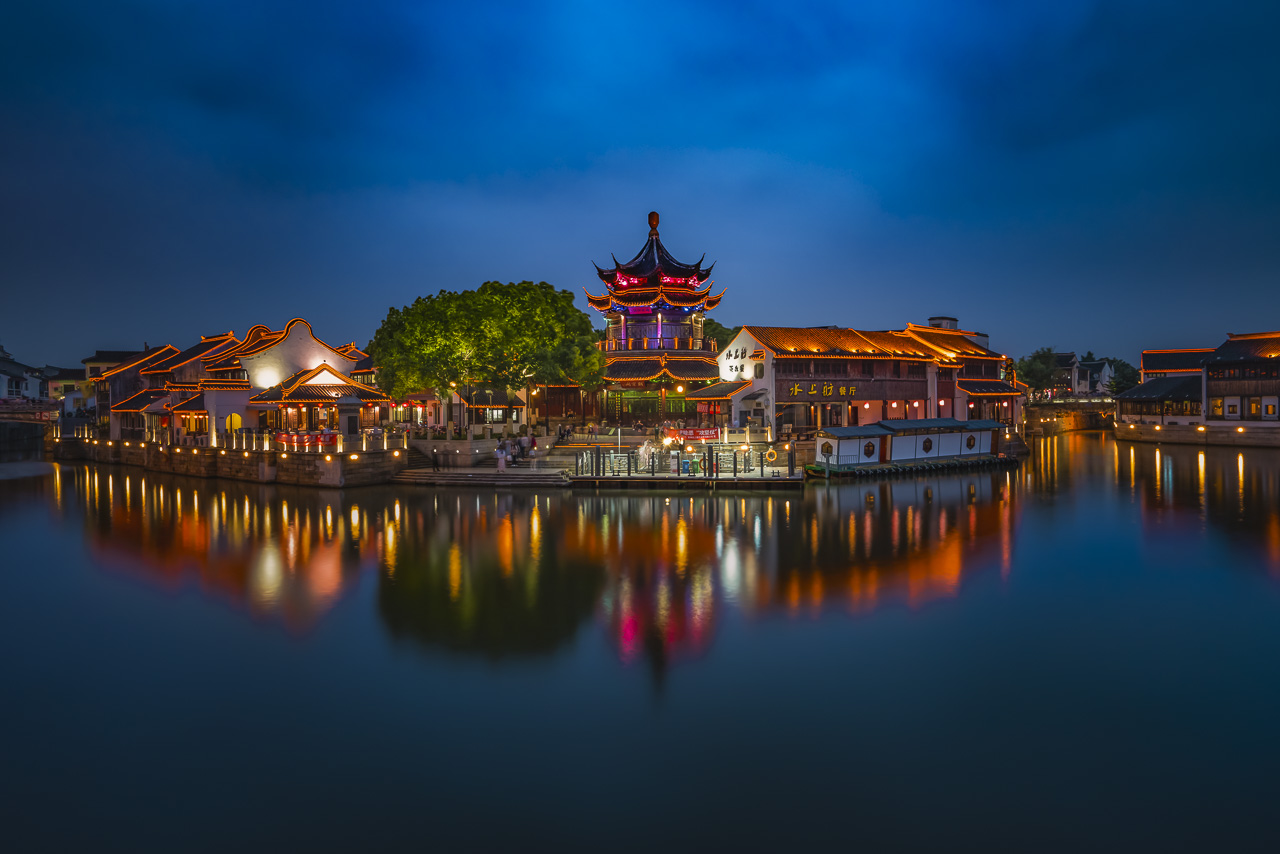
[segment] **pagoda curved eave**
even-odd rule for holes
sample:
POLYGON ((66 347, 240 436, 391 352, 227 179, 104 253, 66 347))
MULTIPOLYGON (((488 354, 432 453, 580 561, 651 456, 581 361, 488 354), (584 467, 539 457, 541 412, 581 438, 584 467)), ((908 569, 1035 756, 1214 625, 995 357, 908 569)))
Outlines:
POLYGON ((675 380, 692 381, 714 380, 719 378, 719 369, 716 362, 698 357, 686 358, 668 356, 664 358, 624 358, 608 360, 603 375, 607 381, 622 381, 654 380, 665 374, 675 380))

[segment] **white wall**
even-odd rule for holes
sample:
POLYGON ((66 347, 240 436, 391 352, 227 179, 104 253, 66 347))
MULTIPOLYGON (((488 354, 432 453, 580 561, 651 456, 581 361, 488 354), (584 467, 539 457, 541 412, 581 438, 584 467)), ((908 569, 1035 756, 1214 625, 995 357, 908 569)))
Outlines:
MULTIPOLYGON (((868 437, 833 439, 819 439, 817 444, 820 448, 823 441, 830 441, 836 449, 835 456, 845 458, 855 457, 858 465, 869 465, 880 462, 881 444, 884 437, 883 436, 868 437), (869 442, 873 444, 874 450, 870 457, 865 456, 864 447, 869 442)), ((821 461, 821 455, 817 458, 821 461)))
POLYGON ((268 349, 253 355, 240 357, 240 362, 247 372, 251 386, 260 390, 274 386, 298 371, 310 369, 326 363, 347 376, 356 363, 331 349, 315 338, 309 325, 303 320, 294 320, 286 327, 287 333, 284 338, 268 349))
POLYGON ((773 397, 773 359, 768 350, 748 332, 744 329, 721 351, 717 359, 721 381, 750 381, 749 385, 733 397, 729 402, 731 425, 735 427, 740 423, 740 414, 762 415, 764 423, 776 435, 774 417, 776 409, 773 397), (768 394, 763 407, 758 413, 752 408, 755 401, 744 401, 745 396, 762 389, 767 390, 768 394), (749 355, 757 350, 764 350, 763 359, 754 360, 749 355), (756 367, 763 364, 763 377, 755 378, 756 367))

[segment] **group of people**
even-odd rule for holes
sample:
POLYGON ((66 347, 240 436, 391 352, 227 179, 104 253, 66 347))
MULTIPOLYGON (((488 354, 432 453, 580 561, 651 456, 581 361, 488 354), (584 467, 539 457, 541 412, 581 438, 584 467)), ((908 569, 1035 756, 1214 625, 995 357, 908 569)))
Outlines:
POLYGON ((508 464, 513 464, 520 459, 529 458, 536 456, 538 446, 536 437, 528 435, 523 435, 516 438, 504 438, 498 442, 495 451, 499 471, 505 471, 508 464))

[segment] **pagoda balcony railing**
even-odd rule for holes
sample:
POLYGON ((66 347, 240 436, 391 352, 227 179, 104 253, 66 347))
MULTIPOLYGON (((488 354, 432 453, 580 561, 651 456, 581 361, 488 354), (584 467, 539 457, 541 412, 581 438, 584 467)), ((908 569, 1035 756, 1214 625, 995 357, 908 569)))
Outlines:
POLYGON ((647 337, 643 338, 611 339, 595 343, 600 352, 613 352, 655 350, 689 350, 713 353, 718 353, 717 341, 713 338, 674 337, 647 337))

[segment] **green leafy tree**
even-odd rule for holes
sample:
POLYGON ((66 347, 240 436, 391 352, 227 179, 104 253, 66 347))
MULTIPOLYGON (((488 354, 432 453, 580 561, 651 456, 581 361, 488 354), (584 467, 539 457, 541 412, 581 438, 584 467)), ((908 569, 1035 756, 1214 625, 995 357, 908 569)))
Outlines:
POLYGON ((590 319, 573 305, 573 294, 542 282, 485 283, 473 291, 441 291, 400 309, 391 308, 368 348, 379 367, 378 384, 394 398, 429 388, 444 396, 455 384, 459 389, 489 386, 506 390, 509 401, 516 389, 572 377, 579 383, 597 381, 604 360, 594 346, 590 319))
POLYGON ((1044 347, 1036 350, 1030 355, 1017 360, 1016 367, 1018 380, 1029 386, 1035 396, 1051 387, 1056 365, 1053 348, 1049 347, 1044 347))
POLYGON ((713 319, 706 317, 703 323, 703 333, 706 338, 715 338, 717 347, 722 350, 727 347, 730 343, 742 329, 741 325, 731 328, 726 327, 713 319))
POLYGON ((476 345, 482 333, 483 320, 475 302, 462 294, 441 290, 438 294, 419 298, 401 309, 392 308, 370 342, 368 350, 378 367, 378 385, 390 395, 397 398, 429 388, 445 394, 452 383, 464 381, 473 367, 477 351, 476 345))
POLYGON ((1123 359, 1107 358, 1106 360, 1111 369, 1112 377, 1108 384, 1108 392, 1114 396, 1138 385, 1140 381, 1140 374, 1137 368, 1123 359))

